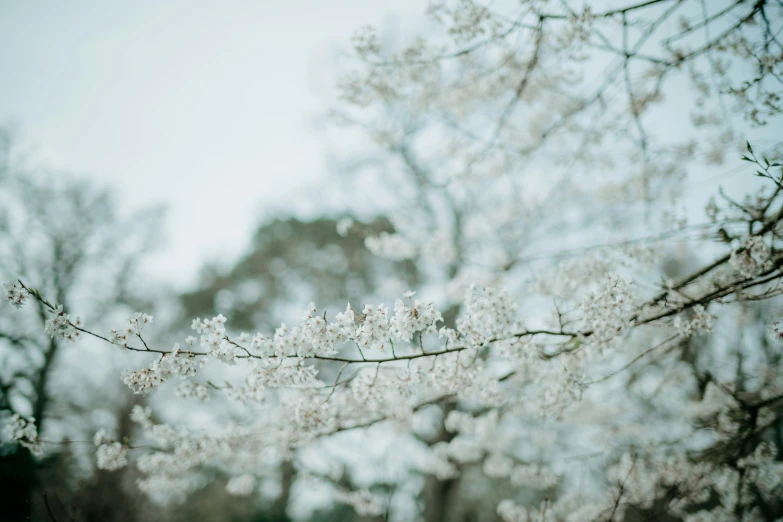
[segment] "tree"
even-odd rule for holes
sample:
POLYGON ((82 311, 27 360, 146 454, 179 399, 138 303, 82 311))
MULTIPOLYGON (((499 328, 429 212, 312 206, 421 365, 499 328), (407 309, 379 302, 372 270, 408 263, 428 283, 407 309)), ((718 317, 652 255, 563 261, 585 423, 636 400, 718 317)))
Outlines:
MULTIPOLYGON (((500 518, 505 522, 536 520, 775 520, 782 516, 783 383, 779 366, 783 325, 779 320, 783 186, 779 146, 744 146, 747 197, 712 189, 705 220, 689 226, 679 209, 705 203, 685 190, 688 170, 712 172, 738 134, 775 126, 780 114, 782 4, 772 1, 709 3, 698 0, 651 0, 594 11, 569 2, 524 1, 505 12, 468 0, 432 3, 429 36, 395 48, 366 28, 353 39, 360 63, 342 84, 344 103, 336 117, 369 135, 371 149, 389 162, 386 194, 395 201, 394 232, 368 237, 365 245, 376 255, 413 261, 428 274, 425 301, 410 292, 395 300, 393 309, 369 303, 333 315, 311 303, 297 326, 249 335, 229 331, 224 315, 192 321, 197 334, 171 350, 148 343, 144 315, 136 315, 104 339, 131 351, 148 352, 149 365, 127 373, 124 381, 138 393, 165 396, 173 380, 179 397, 212 401, 219 414, 208 428, 154 421, 149 410, 137 407, 131 416, 154 445, 136 459, 145 491, 182 498, 206 467, 230 471, 229 493, 250 496, 272 461, 291 460, 300 476, 293 488, 322 486, 367 519, 444 521, 500 518), (486 497, 461 501, 453 492, 488 485, 486 497), (347 446, 355 451, 336 468, 327 455, 347 446), (457 321, 444 325, 441 310, 454 311, 457 321), (393 458, 395 474, 370 471, 383 469, 393 458), (666 22, 682 15, 678 30, 666 22)), ((88 331, 21 279, 8 288, 10 302, 34 300, 50 311, 60 337, 88 331)), ((108 439, 97 446, 105 468, 125 466, 129 450, 141 446, 108 439)), ((16 418, 15 440, 35 444, 24 419, 16 418)))
POLYGON ((270 329, 285 318, 284 309, 301 299, 301 295, 307 295, 327 305, 366 297, 391 280, 397 284, 416 285, 420 277, 413 263, 374 259, 364 246, 364 237, 393 232, 393 228, 387 219, 378 219, 370 223, 343 221, 343 225, 353 232, 344 237, 337 233, 338 219, 324 218, 305 222, 295 218, 274 220, 260 227, 256 234, 249 252, 223 275, 213 268, 205 268, 200 278, 201 287, 182 296, 183 314, 189 325, 192 317, 229 310, 237 328, 252 329, 262 324, 270 329))
MULTIPOLYGON (((114 203, 108 193, 61 172, 45 172, 26 166, 14 146, 11 133, 4 130, 0 179, 0 271, 7 280, 13 274, 22 274, 65 307, 80 306, 87 320, 99 320, 120 308, 149 302, 138 298, 133 290, 136 268, 142 253, 152 246, 154 227, 160 213, 153 210, 126 223, 116 215, 114 203), (85 301, 84 296, 100 293, 101 299, 85 301)), ((80 438, 84 437, 85 412, 92 409, 97 391, 87 380, 81 389, 70 391, 64 375, 79 373, 86 356, 63 353, 64 344, 79 339, 78 334, 66 339, 46 335, 47 312, 45 307, 39 306, 20 317, 4 314, 0 318, 0 413, 5 420, 16 414, 35 420, 38 433, 80 438)), ((46 458, 38 463, 25 448, 15 451, 6 446, 1 457, 3 488, 12 491, 2 509, 11 520, 29 516, 31 509, 45 509, 40 493, 53 486, 64 487, 69 480, 48 480, 56 473, 80 468, 66 453, 48 453, 46 458)), ((128 401, 127 394, 120 393, 120 406, 104 401, 112 395, 105 390, 101 408, 122 409, 122 401, 128 401)), ((106 361, 93 357, 91 366, 97 372, 106 361)), ((125 424, 126 412, 121 414, 120 425, 125 424)), ((55 499, 46 499, 47 503, 60 502, 55 499)))

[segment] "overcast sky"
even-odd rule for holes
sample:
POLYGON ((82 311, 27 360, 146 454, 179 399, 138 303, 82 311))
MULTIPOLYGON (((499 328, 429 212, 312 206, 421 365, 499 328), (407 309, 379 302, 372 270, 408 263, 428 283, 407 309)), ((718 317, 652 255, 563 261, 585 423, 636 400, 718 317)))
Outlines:
MULTIPOLYGON (((14 123, 30 158, 42 165, 70 170, 111 186, 121 195, 124 213, 161 202, 168 207, 165 247, 149 263, 155 275, 181 288, 193 283, 199 266, 209 259, 228 263, 245 249, 261 218, 280 212, 311 212, 328 198, 296 197, 327 176, 325 138, 316 123, 336 100, 337 59, 346 52, 348 40, 355 29, 367 23, 381 27, 381 33, 399 34, 418 22, 427 2, 420 0, 246 0, 133 1, 106 0, 55 2, 27 0, 0 3, 0 123, 14 123)), ((700 182, 698 164, 691 170, 689 191, 702 194, 716 183, 744 182, 737 152, 730 153, 735 162, 700 182)), ((776 132, 766 127, 746 134, 749 140, 777 141, 776 132)), ((651 126, 667 125, 665 112, 651 126)), ((673 97, 674 103, 687 104, 687 97, 673 97)))
POLYGON ((175 2, 103 0, 99 1, 49 2, 27 0, 0 4, 0 123, 14 123, 31 158, 38 163, 83 174, 113 186, 122 196, 125 211, 163 202, 169 207, 166 248, 155 259, 157 273, 180 286, 190 282, 204 259, 233 259, 246 245, 251 233, 270 208, 307 209, 318 202, 296 199, 299 187, 325 176, 324 142, 314 123, 335 100, 336 60, 354 30, 364 24, 390 24, 390 12, 405 17, 419 15, 425 4, 416 0, 373 0, 199 1, 175 2))

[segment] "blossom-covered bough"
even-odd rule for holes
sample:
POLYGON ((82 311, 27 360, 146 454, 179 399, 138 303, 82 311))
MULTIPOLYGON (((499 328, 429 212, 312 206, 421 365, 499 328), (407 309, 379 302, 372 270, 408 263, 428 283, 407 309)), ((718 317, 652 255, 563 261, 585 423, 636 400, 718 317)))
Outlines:
MULTIPOLYGON (((783 292, 783 256, 779 252, 783 203, 779 186, 773 185, 748 213, 755 216, 747 229, 754 230, 738 247, 676 281, 669 281, 660 292, 645 296, 628 280, 614 274, 599 282, 574 311, 558 314, 557 322, 536 328, 525 325, 507 291, 469 286, 455 329, 441 326, 442 316, 433 303, 420 300, 410 291, 390 309, 382 305, 366 305, 358 311, 350 306, 332 318, 311 303, 296 328, 279 327, 273 336, 229 333, 225 316, 193 320, 192 329, 199 334, 168 350, 153 346, 144 338, 151 316, 135 313, 123 327, 103 335, 93 332, 20 280, 7 285, 7 301, 20 308, 31 297, 45 306, 50 315, 46 331, 54 337, 74 342, 86 334, 125 349, 156 354, 151 366, 125 372, 123 379, 137 393, 156 393, 171 381, 178 397, 205 400, 223 397, 246 404, 256 422, 239 422, 212 434, 153 422, 150 411, 137 406, 132 418, 156 445, 142 449, 135 462, 146 477, 140 484, 151 492, 181 494, 188 489, 189 475, 201 467, 218 465, 238 473, 227 488, 234 494, 251 494, 255 471, 262 470, 271 453, 291 458, 297 450, 318 439, 387 422, 409 428, 415 414, 430 404, 451 405, 444 426, 459 437, 435 446, 430 472, 445 479, 459 472, 453 463, 481 461, 489 477, 509 477, 512 483, 552 489, 561 478, 546 466, 522 462, 515 454, 512 442, 499 443, 495 435, 505 421, 534 413, 548 417, 562 415, 591 389, 656 351, 670 350, 685 338, 711 331, 721 309, 735 302, 767 299, 783 292), (596 373, 605 361, 615 362, 627 343, 642 335, 651 345, 613 372, 596 373), (235 365, 240 369, 224 387, 213 384, 202 375, 209 365, 235 365), (328 383, 318 377, 325 363, 339 367, 328 383), (282 389, 287 392, 272 399, 269 392, 282 389)), ((610 475, 623 479, 616 504, 589 504, 590 517, 602 516, 625 505, 649 505, 657 501, 661 487, 678 492, 673 500, 683 509, 706 500, 704 492, 734 484, 745 495, 774 496, 781 491, 781 465, 776 462, 772 444, 764 440, 765 431, 783 417, 783 385, 778 374, 753 393, 737 391, 733 384, 707 379, 703 401, 693 406, 694 427, 717 429, 714 438, 694 453, 636 449, 610 469, 610 475)), ((95 437, 99 467, 110 470, 127 465, 129 447, 100 432, 95 437)), ((32 448, 41 449, 33 423, 17 416, 10 423, 11 437, 32 448)), ((337 495, 364 514, 383 504, 366 491, 337 495)), ((573 515, 575 499, 567 495, 547 503, 552 514, 573 515)), ((526 509, 505 500, 497 510, 505 520, 525 520, 526 509)), ((779 322, 772 324, 773 336, 781 337, 779 322)))
MULTIPOLYGON (((377 255, 418 261, 431 272, 433 303, 410 291, 389 306, 368 304, 331 313, 310 303, 298 325, 250 334, 231 332, 225 316, 192 320, 193 334, 169 350, 149 341, 150 316, 139 312, 105 335, 88 328, 21 279, 8 284, 7 299, 17 307, 34 298, 48 312, 47 333, 70 342, 89 335, 121 349, 148 354, 149 363, 124 372, 123 379, 136 393, 216 403, 236 413, 208 427, 160 421, 154 407, 134 409, 139 443, 95 434, 99 467, 114 470, 133 462, 144 475, 139 485, 151 494, 181 497, 198 486, 199 470, 217 467, 231 474, 229 493, 250 496, 274 461, 293 460, 300 475, 335 485, 335 499, 353 505, 360 515, 411 520, 401 495, 381 495, 372 482, 349 488, 302 456, 325 441, 358 432, 424 441, 427 456, 405 469, 450 484, 472 469, 505 486, 510 495, 496 503, 496 514, 505 522, 536 520, 774 520, 783 515, 783 377, 780 370, 783 323, 765 319, 770 328, 750 350, 742 347, 757 333, 753 307, 783 294, 783 174, 771 148, 770 161, 747 144, 744 152, 754 192, 744 199, 720 190, 706 205, 707 221, 688 226, 680 212, 685 171, 720 161, 736 138, 729 116, 738 114, 759 127, 779 114, 782 47, 779 38, 783 5, 773 1, 651 0, 592 9, 562 1, 525 0, 501 13, 469 0, 432 3, 428 12, 443 34, 388 52, 373 30, 361 30, 353 40, 361 64, 341 85, 345 105, 335 114, 341 122, 362 129, 398 175, 387 176, 395 199, 394 232, 366 238, 367 247, 377 255), (661 102, 687 75, 695 88, 684 123, 696 136, 672 140, 651 128, 661 102), (660 274, 656 268, 674 259, 677 266, 660 274), (600 233, 600 219, 610 223, 608 238, 600 233), (433 419, 435 436, 420 427, 433 419), (682 15, 673 34, 669 22, 682 15)), ((16 416, 9 423, 10 436, 38 452, 42 446, 31 420, 16 416)), ((340 235, 363 232, 348 218, 339 224, 340 235)), ((442 510, 426 520, 447 520, 442 510)))

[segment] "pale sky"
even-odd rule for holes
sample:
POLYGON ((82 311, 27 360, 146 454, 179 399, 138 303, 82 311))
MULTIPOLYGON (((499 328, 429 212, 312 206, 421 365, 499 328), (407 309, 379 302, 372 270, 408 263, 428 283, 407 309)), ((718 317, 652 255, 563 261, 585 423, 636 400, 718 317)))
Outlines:
POLYGON ((326 176, 324 149, 326 144, 315 124, 335 100, 336 61, 355 29, 368 23, 379 26, 395 22, 388 14, 397 12, 403 19, 420 15, 426 4, 417 0, 299 0, 128 2, 113 0, 61 2, 4 2, 0 7, 0 122, 17 126, 25 150, 36 163, 72 171, 110 185, 122 195, 123 213, 159 202, 168 205, 166 248, 154 257, 155 272, 178 287, 192 282, 198 267, 207 259, 231 260, 245 248, 261 217, 279 208, 306 211, 318 202, 295 197, 300 188, 326 176))
MULTIPOLYGON (((326 137, 316 124, 336 101, 337 60, 344 55, 352 32, 365 23, 381 27, 381 33, 400 34, 419 22, 427 3, 423 0, 238 0, 138 1, 101 0, 58 2, 26 1, 0 3, 0 122, 17 126, 25 152, 37 163, 82 174, 113 188, 121 197, 123 214, 161 202, 168 207, 165 247, 146 263, 151 274, 179 288, 192 284, 199 267, 208 259, 228 263, 244 251, 260 220, 281 213, 311 213, 325 204, 327 197, 314 198, 312 187, 327 180, 326 137)), ((726 166, 719 183, 743 182, 742 170, 726 166)), ((773 141, 776 133, 764 127, 748 133, 748 140, 761 136, 773 141)), ((706 185, 698 180, 689 190, 704 193, 706 185)), ((688 112, 687 97, 672 99, 688 112)), ((663 120, 650 122, 652 127, 672 127, 663 120)), ((740 151, 731 153, 736 165, 740 151)))

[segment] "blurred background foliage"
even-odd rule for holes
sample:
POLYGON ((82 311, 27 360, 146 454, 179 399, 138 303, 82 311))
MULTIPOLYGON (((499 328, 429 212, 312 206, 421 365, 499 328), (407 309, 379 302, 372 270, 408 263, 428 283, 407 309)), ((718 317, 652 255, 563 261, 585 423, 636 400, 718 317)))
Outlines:
POLYGON ((383 288, 387 282, 412 288, 420 282, 421 275, 412 261, 393 261, 375 257, 365 248, 363 237, 394 231, 391 224, 386 218, 377 218, 367 223, 357 223, 352 225, 363 232, 342 237, 337 232, 338 219, 326 217, 305 221, 292 217, 262 224, 256 233, 249 251, 232 267, 222 273, 217 267, 205 267, 199 280, 204 282, 199 288, 182 296, 183 320, 189 322, 191 318, 223 312, 231 314, 232 327, 239 329, 272 331, 281 322, 291 318, 291 305, 297 315, 303 303, 312 300, 322 306, 345 308, 346 301, 357 303, 383 288))
MULTIPOLYGON (((87 455, 97 410, 104 424, 110 415, 120 437, 131 437, 130 408, 144 401, 119 383, 117 363, 106 360, 124 356, 102 346, 94 347, 100 354, 90 361, 90 351, 80 354, 43 333, 43 310, 30 309, 21 322, 17 314, 0 313, 0 418, 16 413, 34 417, 43 433, 62 433, 67 443, 46 448, 46 457, 38 459, 20 445, 0 445, 0 491, 4 491, 0 521, 82 521, 211 520, 273 522, 290 521, 286 511, 295 474, 291 463, 281 464, 279 495, 266 501, 232 496, 225 491, 226 476, 213 469, 213 480, 178 506, 157 506, 135 487, 136 472, 132 467, 115 472, 98 471, 87 455)), ((68 308, 86 311, 86 320, 93 324, 139 309, 156 310, 155 293, 139 284, 137 268, 158 242, 162 209, 148 209, 125 220, 115 213, 115 195, 88 184, 70 173, 33 169, 15 156, 12 132, 2 132, 0 191, 4 203, 0 213, 0 273, 6 280, 18 274, 68 308)), ((414 262, 377 259, 364 247, 363 237, 394 230, 384 217, 352 225, 358 232, 342 238, 337 232, 337 218, 323 217, 305 221, 293 217, 260 224, 247 254, 224 270, 210 264, 202 269, 201 286, 174 299, 168 327, 175 331, 188 330, 191 317, 230 312, 233 326, 240 329, 269 331, 294 310, 299 311, 303 298, 342 308, 347 299, 357 303, 390 284, 403 288, 416 287, 422 278, 414 262)), ((339 505, 313 513, 312 521, 362 521, 349 506, 339 505)))

